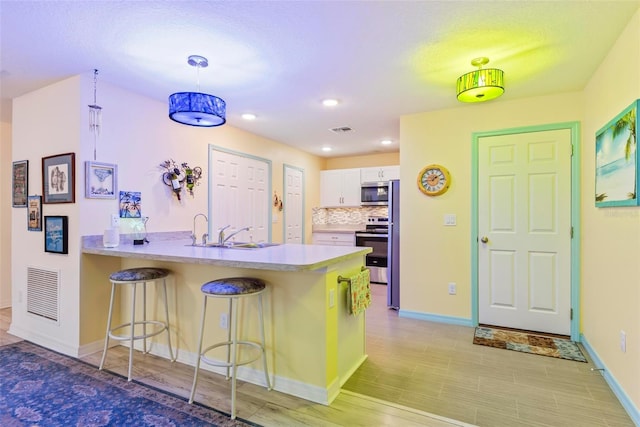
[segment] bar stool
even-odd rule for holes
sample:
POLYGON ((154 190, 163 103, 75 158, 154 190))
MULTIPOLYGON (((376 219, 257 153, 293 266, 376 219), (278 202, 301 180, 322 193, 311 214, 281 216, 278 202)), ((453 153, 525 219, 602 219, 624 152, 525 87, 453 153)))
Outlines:
POLYGON ((197 384, 199 370, 201 361, 210 365, 226 368, 226 380, 230 377, 229 373, 231 368, 232 389, 231 400, 231 419, 236 419, 236 407, 235 409, 237 367, 243 365, 251 363, 262 357, 267 390, 271 390, 266 358, 266 352, 262 298, 262 294, 266 289, 266 283, 260 279, 254 278, 239 277, 235 278, 226 278, 207 282, 200 288, 204 296, 198 347, 198 357, 196 363, 193 383, 189 403, 193 403, 197 384), (208 298, 219 298, 228 300, 228 313, 230 324, 228 331, 227 341, 213 344, 202 350, 207 302, 208 298), (249 341, 238 340, 238 300, 258 296, 258 314, 260 326, 261 343, 249 341), (206 353, 216 348, 225 346, 227 347, 226 361, 215 360, 207 357, 206 353), (253 355, 243 360, 238 360, 238 346, 252 347, 260 350, 257 355, 253 355))
POLYGON ((99 368, 103 369, 108 349, 109 340, 129 341, 128 381, 131 381, 133 360, 134 340, 143 339, 143 352, 147 354, 147 344, 146 339, 166 331, 170 360, 176 361, 172 350, 169 327, 169 320, 166 279, 172 271, 163 268, 149 267, 143 267, 123 270, 110 274, 110 280, 112 285, 109 312, 103 353, 99 368), (164 302, 165 321, 148 320, 146 313, 146 289, 148 283, 155 283, 162 279, 162 286, 164 302), (112 328, 112 320, 116 290, 118 285, 131 285, 131 314, 130 321, 112 328), (142 320, 136 320, 136 292, 138 285, 142 285, 143 295, 143 315, 142 320), (142 325, 142 335, 135 335, 135 325, 142 325), (119 329, 130 328, 129 334, 118 334, 119 329), (147 332, 147 325, 152 325, 154 330, 147 332))

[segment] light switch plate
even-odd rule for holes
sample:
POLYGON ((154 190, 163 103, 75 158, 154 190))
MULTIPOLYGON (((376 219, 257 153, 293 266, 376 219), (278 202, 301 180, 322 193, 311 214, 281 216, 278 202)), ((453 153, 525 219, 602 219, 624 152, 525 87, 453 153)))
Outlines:
POLYGON ((120 225, 120 219, 119 214, 112 214, 111 217, 111 227, 119 227, 120 225))
POLYGON ((456 214, 445 214, 444 217, 444 225, 447 226, 455 226, 457 221, 456 216, 456 214))

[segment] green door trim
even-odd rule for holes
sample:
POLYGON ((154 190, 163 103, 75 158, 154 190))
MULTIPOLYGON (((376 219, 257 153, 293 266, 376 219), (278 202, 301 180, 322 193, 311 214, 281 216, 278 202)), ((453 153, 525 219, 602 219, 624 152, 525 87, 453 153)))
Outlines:
POLYGON ((571 309, 572 313, 571 320, 571 340, 579 341, 580 323, 580 245, 581 238, 580 211, 581 188, 580 183, 581 150, 580 143, 580 122, 566 122, 561 123, 513 128, 493 131, 477 132, 472 134, 472 157, 471 161, 472 181, 471 204, 471 232, 470 236, 471 256, 471 261, 472 323, 477 326, 479 322, 478 255, 478 173, 479 169, 478 158, 479 139, 484 137, 567 129, 571 132, 572 155, 571 162, 571 220, 573 235, 571 242, 571 309))

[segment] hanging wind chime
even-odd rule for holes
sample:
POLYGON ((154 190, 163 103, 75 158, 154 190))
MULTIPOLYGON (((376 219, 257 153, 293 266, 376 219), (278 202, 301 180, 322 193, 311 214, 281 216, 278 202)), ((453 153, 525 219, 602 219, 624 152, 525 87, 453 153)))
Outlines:
POLYGON ((98 70, 94 68, 94 81, 93 104, 88 106, 89 108, 89 127, 94 139, 94 162, 96 159, 97 145, 97 141, 100 133, 101 121, 101 112, 102 108, 97 103, 97 80, 98 70))

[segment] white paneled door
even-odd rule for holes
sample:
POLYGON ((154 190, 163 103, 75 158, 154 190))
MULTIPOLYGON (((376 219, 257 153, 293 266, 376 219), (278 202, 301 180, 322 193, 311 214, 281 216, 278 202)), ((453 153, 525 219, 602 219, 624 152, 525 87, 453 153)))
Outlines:
POLYGON ((571 130, 559 130, 484 137, 479 138, 478 151, 478 233, 478 311, 480 323, 536 331, 570 335, 571 317, 571 130))
POLYGON ((284 168, 284 176, 285 186, 284 191, 285 195, 284 204, 284 209, 285 243, 303 243, 303 175, 303 171, 297 168, 286 166, 284 168))
POLYGON ((251 231, 243 231, 237 234, 235 241, 244 242, 250 241, 261 242, 269 241, 269 212, 271 199, 269 193, 270 166, 267 161, 218 150, 210 147, 209 160, 209 179, 210 191, 209 204, 210 240, 216 240, 220 227, 231 226, 224 232, 227 236, 244 227, 251 227, 251 231))

